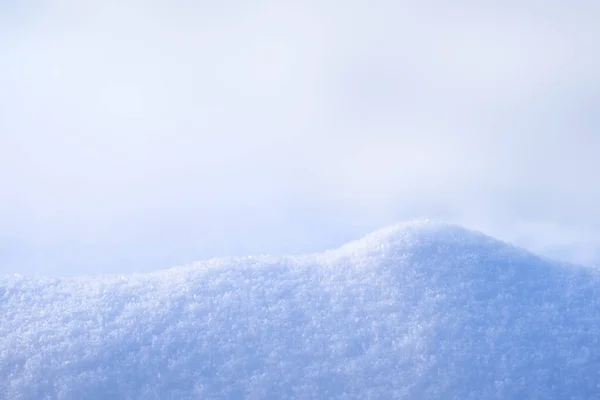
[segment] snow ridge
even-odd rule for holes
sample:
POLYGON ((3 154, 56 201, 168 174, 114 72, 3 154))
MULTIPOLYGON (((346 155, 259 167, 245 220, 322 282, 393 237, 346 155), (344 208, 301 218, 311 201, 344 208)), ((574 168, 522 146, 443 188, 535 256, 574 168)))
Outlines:
POLYGON ((418 221, 381 230, 353 243, 322 254, 280 258, 256 257, 213 260, 149 274, 58 279, 9 276, 0 278, 0 392, 8 399, 125 399, 320 398, 537 399, 595 398, 600 392, 600 277, 596 270, 550 262, 476 232, 438 222, 418 221))

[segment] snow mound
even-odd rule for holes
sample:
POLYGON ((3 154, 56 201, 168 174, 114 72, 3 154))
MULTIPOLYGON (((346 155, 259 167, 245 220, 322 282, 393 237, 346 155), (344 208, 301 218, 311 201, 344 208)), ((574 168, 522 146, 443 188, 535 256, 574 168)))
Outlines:
POLYGON ((481 234, 450 225, 421 221, 385 229, 335 250, 321 254, 281 258, 237 258, 214 260, 150 274, 59 279, 12 276, 0 278, 0 391, 6 399, 256 399, 279 398, 318 399, 595 399, 600 393, 600 278, 595 270, 546 261, 524 251, 481 234))

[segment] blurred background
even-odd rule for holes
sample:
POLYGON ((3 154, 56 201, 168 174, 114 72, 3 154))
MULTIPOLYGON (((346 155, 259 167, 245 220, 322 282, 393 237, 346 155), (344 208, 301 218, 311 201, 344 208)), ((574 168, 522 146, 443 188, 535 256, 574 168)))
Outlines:
POLYGON ((600 3, 591 1, 547 2, 530 0, 506 1, 494 6, 468 1, 304 1, 121 1, 87 2, 48 0, 1 4, 0 17, 0 273, 70 275, 151 271, 217 256, 321 252, 395 222, 426 217, 458 223, 557 259, 594 265, 600 258, 600 54, 598 50, 600 3))

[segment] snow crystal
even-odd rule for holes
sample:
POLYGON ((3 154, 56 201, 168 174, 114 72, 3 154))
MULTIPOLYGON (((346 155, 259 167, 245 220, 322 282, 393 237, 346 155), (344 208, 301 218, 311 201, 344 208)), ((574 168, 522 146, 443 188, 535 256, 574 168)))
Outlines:
POLYGON ((591 399, 600 396, 600 279, 596 270, 545 261, 515 247, 458 227, 424 221, 389 228, 325 254, 281 258, 253 257, 221 259, 144 275, 91 277, 58 279, 11 276, 0 278, 0 391, 5 399, 159 399, 288 398, 311 399, 333 398, 424 399, 591 399))

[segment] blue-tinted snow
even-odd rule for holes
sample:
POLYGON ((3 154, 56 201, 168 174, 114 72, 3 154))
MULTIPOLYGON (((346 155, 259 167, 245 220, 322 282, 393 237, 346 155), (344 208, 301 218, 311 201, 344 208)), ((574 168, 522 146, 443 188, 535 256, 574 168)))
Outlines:
POLYGON ((452 226, 425 222, 401 225, 383 230, 326 254, 284 258, 240 258, 208 261, 191 266, 142 275, 64 279, 45 279, 15 276, 0 278, 0 391, 3 399, 139 399, 286 398, 309 399, 597 399, 600 395, 600 282, 598 273, 592 269, 552 263, 483 235, 452 226))

